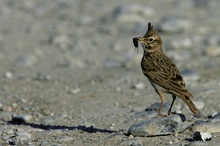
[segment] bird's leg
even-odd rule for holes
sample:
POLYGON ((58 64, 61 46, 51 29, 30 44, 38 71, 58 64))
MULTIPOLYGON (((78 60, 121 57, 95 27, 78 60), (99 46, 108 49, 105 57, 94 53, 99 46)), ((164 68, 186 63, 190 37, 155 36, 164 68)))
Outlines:
POLYGON ((168 111, 167 115, 170 115, 172 113, 171 110, 174 103, 176 99, 176 95, 172 95, 173 100, 172 101, 171 105, 168 111))
POLYGON ((159 94, 161 101, 158 113, 157 117, 165 117, 166 115, 161 114, 162 105, 165 99, 164 96, 163 92, 159 91, 156 92, 159 94))

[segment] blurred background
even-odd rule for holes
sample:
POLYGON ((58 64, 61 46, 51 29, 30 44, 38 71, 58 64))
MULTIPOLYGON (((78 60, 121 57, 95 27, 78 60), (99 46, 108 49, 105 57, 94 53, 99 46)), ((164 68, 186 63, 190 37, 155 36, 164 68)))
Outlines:
POLYGON ((217 56, 220 54, 220 50, 219 46, 220 40, 219 15, 220 11, 218 10, 220 3, 218 0, 188 0, 182 1, 178 0, 158 1, 142 0, 137 1, 119 0, 106 1, 102 0, 50 0, 46 1, 42 0, 20 0, 16 1, 12 0, 2 0, 0 12, 1 17, 0 24, 0 55, 1 65, 0 69, 3 74, 12 73, 14 77, 31 78, 42 75, 46 75, 63 80, 75 80, 89 76, 93 72, 100 70, 97 74, 101 73, 101 70, 124 67, 131 70, 138 71, 137 76, 142 76, 139 65, 142 54, 142 47, 139 48, 139 54, 137 54, 132 43, 132 38, 138 36, 143 36, 147 29, 147 23, 151 22, 160 33, 164 42, 165 50, 169 57, 173 58, 180 68, 203 69, 202 74, 208 75, 205 70, 213 69, 213 71, 219 67, 219 60, 217 56))

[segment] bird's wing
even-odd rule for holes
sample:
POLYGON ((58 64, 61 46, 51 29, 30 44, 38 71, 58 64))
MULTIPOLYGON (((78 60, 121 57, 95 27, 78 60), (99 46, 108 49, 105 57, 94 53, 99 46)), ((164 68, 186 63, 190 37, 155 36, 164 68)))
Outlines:
POLYGON ((174 91, 178 93, 182 93, 184 95, 189 97, 193 97, 191 93, 187 91, 184 80, 183 79, 180 72, 179 71, 175 64, 167 57, 163 58, 159 63, 151 63, 145 66, 146 65, 142 64, 143 73, 149 78, 153 81, 158 85, 164 88, 169 91, 169 90, 174 91))

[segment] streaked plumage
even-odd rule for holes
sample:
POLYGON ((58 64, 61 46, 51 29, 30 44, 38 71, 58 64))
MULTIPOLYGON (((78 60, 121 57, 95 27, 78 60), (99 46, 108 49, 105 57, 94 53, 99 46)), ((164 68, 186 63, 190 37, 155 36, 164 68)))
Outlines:
POLYGON ((144 52, 141 63, 142 70, 144 75, 147 77, 157 93, 158 93, 161 99, 161 102, 160 107, 158 112, 158 116, 165 116, 160 113, 163 101, 164 101, 164 93, 167 93, 172 94, 173 100, 170 108, 168 112, 168 116, 171 112, 171 110, 174 102, 176 98, 176 96, 178 96, 186 103, 193 113, 197 114, 200 112, 199 111, 189 98, 193 98, 193 95, 186 89, 185 82, 184 82, 180 72, 174 63, 163 53, 162 46, 162 41, 157 31, 153 29, 153 25, 152 27, 150 22, 148 25, 148 30, 144 36, 142 37, 133 38, 133 42, 135 47, 137 48, 138 47, 138 43, 139 41, 142 45, 144 52))

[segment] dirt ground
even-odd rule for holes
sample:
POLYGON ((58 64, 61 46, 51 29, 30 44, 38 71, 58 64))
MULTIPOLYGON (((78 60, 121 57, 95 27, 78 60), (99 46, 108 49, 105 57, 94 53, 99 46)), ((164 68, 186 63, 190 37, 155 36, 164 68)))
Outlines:
MULTIPOLYGON (((104 0, 23 0, 1 0, 0 6, 0 109, 1 145, 81 145, 95 146, 120 145, 172 145, 187 144, 192 141, 192 133, 188 131, 175 135, 148 137, 133 137, 126 134, 129 127, 140 121, 134 119, 135 114, 144 110, 151 105, 160 101, 159 97, 154 91, 147 79, 142 73, 140 63, 143 51, 140 46, 138 54, 132 43, 132 38, 145 35, 147 23, 151 22, 160 32, 165 48, 165 52, 177 65, 181 71, 190 70, 191 74, 185 76, 187 87, 195 97, 194 101, 201 101, 206 104, 201 110, 207 117, 220 110, 219 102, 220 72, 220 46, 220 40, 219 1, 191 0, 182 1, 174 0, 163 1, 157 0, 152 1, 146 0, 135 1, 129 0, 114 0, 110 1, 104 0), (12 122, 13 116, 31 117, 24 123, 12 122), (169 20, 168 26, 173 26, 172 30, 161 27, 166 24, 166 20, 169 20)), ((206 143, 220 143, 219 133, 214 133, 212 141, 206 143)), ((193 114, 186 107, 183 113, 189 116, 193 114)), ((183 102, 178 98, 176 105, 184 106, 183 102)), ((172 97, 167 95, 166 101, 171 103, 172 97)))

